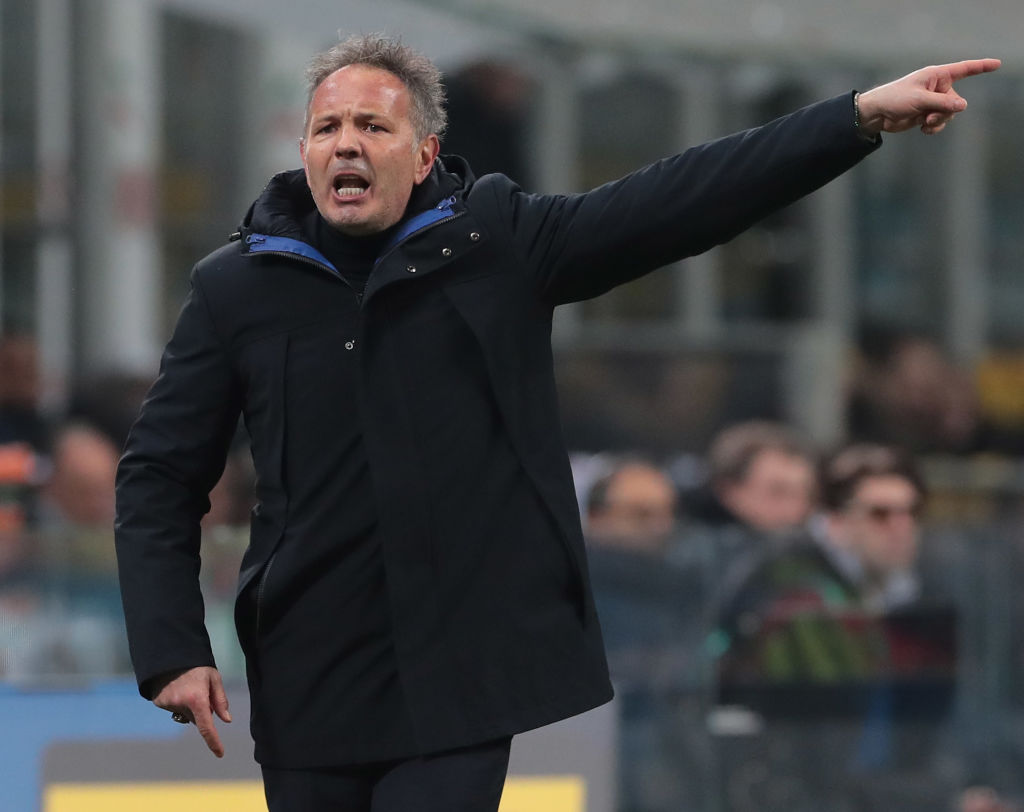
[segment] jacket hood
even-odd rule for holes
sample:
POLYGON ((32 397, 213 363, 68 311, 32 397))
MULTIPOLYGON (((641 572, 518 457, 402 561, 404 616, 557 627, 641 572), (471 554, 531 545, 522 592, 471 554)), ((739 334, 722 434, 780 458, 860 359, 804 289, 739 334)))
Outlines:
MULTIPOLYGON (((301 221, 316 208, 302 168, 281 172, 273 176, 258 198, 253 202, 238 229, 243 236, 251 233, 302 240, 301 221)), ((447 155, 437 157, 428 177, 413 189, 403 220, 422 211, 435 207, 439 201, 449 197, 461 198, 476 180, 467 162, 459 156, 447 155)))

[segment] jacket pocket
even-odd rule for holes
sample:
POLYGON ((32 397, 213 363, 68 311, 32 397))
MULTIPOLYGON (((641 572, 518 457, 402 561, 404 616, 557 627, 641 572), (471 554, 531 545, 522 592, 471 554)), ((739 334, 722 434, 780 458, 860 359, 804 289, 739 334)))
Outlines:
POLYGON ((268 561, 261 574, 255 589, 255 604, 254 633, 257 641, 259 637, 264 619, 265 604, 267 599, 266 595, 267 583, 277 555, 276 549, 268 561))

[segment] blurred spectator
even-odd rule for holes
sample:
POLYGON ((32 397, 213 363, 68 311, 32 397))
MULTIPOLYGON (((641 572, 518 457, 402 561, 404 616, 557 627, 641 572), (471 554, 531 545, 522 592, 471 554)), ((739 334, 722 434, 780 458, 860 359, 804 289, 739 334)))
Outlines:
POLYGON ((11 442, 0 445, 0 572, 3 568, 4 550, 11 549, 19 541, 34 510, 35 489, 48 468, 45 461, 27 442, 11 442))
POLYGON ((36 342, 27 334, 9 332, 0 337, 0 582, 4 575, 22 571, 28 552, 24 531, 34 509, 34 491, 46 471, 45 453, 49 443, 48 426, 38 410, 39 385, 36 342))
POLYGON ((17 672, 20 651, 15 651, 25 638, 30 620, 38 610, 37 567, 34 547, 27 535, 27 524, 33 511, 33 494, 46 467, 42 452, 48 446, 47 426, 37 410, 38 378, 35 343, 28 335, 8 333, 0 337, 0 679, 17 672))
POLYGON ((86 423, 76 422, 64 425, 57 432, 54 443, 51 475, 42 490, 40 509, 40 524, 44 526, 66 525, 110 530, 114 517, 114 477, 119 456, 118 449, 110 437, 86 423))
POLYGON ((829 557, 841 582, 848 584, 851 599, 861 607, 873 611, 885 611, 913 602, 920 595, 920 585, 914 570, 918 558, 920 535, 919 519, 925 494, 924 481, 910 457, 892 447, 856 443, 833 456, 822 470, 822 499, 825 509, 823 531, 815 534, 825 555, 829 557))
MULTIPOLYGON (((821 486, 824 510, 804 539, 766 556, 742 581, 724 605, 717 643, 724 654, 719 667, 724 695, 744 684, 850 687, 888 684, 887 680, 925 680, 935 691, 921 692, 918 698, 932 716, 942 716, 950 707, 957 650, 956 615, 944 596, 923 591, 918 565, 920 529, 918 519, 926 491, 912 459, 893 447, 854 443, 831 457, 822 469, 821 486)), ((863 696, 841 693, 830 698, 849 710, 859 709, 863 696)), ((886 694, 885 720, 895 707, 895 700, 886 694)))
POLYGON ((959 796, 955 812, 1021 812, 1021 807, 1016 804, 1005 801, 995 791, 988 787, 970 787, 959 796))
POLYGON ((625 459, 613 466, 612 470, 593 484, 590 490, 587 503, 587 537, 591 543, 656 555, 663 553, 676 524, 677 496, 673 483, 665 472, 652 464, 638 459, 625 459))
POLYGON ((33 485, 39 473, 39 458, 27 443, 9 443, 0 446, 0 680, 11 671, 12 648, 22 635, 22 623, 37 609, 38 601, 36 562, 33 547, 27 535, 26 523, 28 500, 33 485))
POLYGON ((911 459, 888 445, 855 444, 838 452, 822 468, 821 489, 824 513, 814 521, 805 538, 780 551, 766 553, 728 601, 725 625, 734 636, 755 638, 766 624, 807 612, 857 610, 879 613, 912 603, 920 596, 920 583, 915 571, 919 542, 919 517, 924 496, 924 485, 911 459))
POLYGON ((970 786, 964 792, 957 800, 955 812, 1021 812, 1021 806, 1001 798, 990 786, 970 786))
POLYGON ((665 554, 676 526, 677 495, 673 483, 661 468, 638 457, 615 458, 591 486, 586 500, 588 556, 592 584, 613 681, 616 686, 620 727, 619 768, 620 812, 669 812, 690 806, 687 795, 699 783, 684 775, 687 765, 681 763, 683 733, 689 726, 680 724, 681 697, 688 686, 698 685, 703 675, 700 663, 703 639, 706 635, 704 573, 699 567, 674 565, 665 554))
POLYGON ((748 421, 725 428, 714 438, 709 451, 709 480, 713 498, 703 517, 713 524, 738 523, 762 534, 783 534, 800 528, 811 513, 815 495, 815 458, 811 445, 794 430, 782 424, 766 421, 748 421))
MULTIPOLYGON (((836 780, 851 780, 869 769, 910 776, 932 769, 945 744, 939 733, 951 719, 958 669, 957 614, 944 596, 923 586, 919 570, 920 534, 919 518, 926 491, 913 459, 895 447, 854 443, 827 459, 821 472, 822 515, 814 518, 804 539, 765 556, 726 602, 715 641, 723 653, 719 663, 719 701, 750 706, 777 725, 803 721, 805 736, 834 731, 832 763, 826 766, 836 780)), ((862 786, 855 781, 852 786, 865 797, 864 808, 899 808, 886 793, 900 793, 899 780, 862 786)))
POLYGON ((685 512, 695 520, 688 533, 680 536, 672 554, 673 559, 685 560, 693 554, 693 548, 709 546, 713 553, 713 582, 722 590, 764 556, 766 548, 781 547, 799 535, 816 502, 815 453, 810 443, 792 428, 776 422, 755 420, 729 425, 713 438, 708 455, 706 480, 686 501, 685 512))
POLYGON ((979 395, 968 371, 956 366, 936 341, 924 335, 875 327, 867 330, 861 341, 860 356, 851 383, 847 406, 848 433, 854 440, 898 444, 914 453, 973 453, 978 452, 1021 453, 1024 449, 1024 433, 1011 426, 1001 427, 986 418, 981 409, 979 395))
POLYGON ((40 384, 36 342, 30 335, 18 333, 8 333, 0 337, 0 445, 19 442, 28 444, 37 452, 45 452, 48 447, 49 427, 39 411, 40 384))
POLYGON ((31 536, 33 557, 39 562, 37 585, 40 601, 29 643, 19 660, 19 671, 33 675, 106 675, 126 672, 129 667, 113 545, 114 477, 119 455, 117 446, 105 433, 84 422, 67 422, 54 433, 51 474, 41 489, 38 512, 31 536))
MULTIPOLYGON (((666 473, 654 464, 637 457, 616 458, 592 484, 587 497, 586 541, 594 592, 614 679, 648 685, 652 680, 664 681, 666 664, 684 621, 688 619, 684 604, 693 600, 694 590, 682 590, 679 580, 683 569, 668 564, 665 554, 676 524, 676 491, 666 473)), ((693 607, 693 616, 702 614, 699 605, 693 607)))

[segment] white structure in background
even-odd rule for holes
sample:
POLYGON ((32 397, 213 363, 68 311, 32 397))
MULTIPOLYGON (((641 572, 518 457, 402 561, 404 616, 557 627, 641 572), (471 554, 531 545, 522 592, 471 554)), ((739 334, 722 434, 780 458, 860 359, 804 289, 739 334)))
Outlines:
POLYGON ((112 366, 128 372, 151 372, 161 343, 158 315, 161 268, 157 226, 158 206, 157 170, 160 151, 159 136, 161 80, 159 73, 159 17, 154 6, 134 0, 93 0, 88 13, 80 15, 77 36, 85 54, 75 92, 80 94, 90 115, 83 117, 80 172, 81 188, 74 190, 80 238, 78 244, 83 282, 76 293, 83 304, 79 364, 93 372, 112 366))

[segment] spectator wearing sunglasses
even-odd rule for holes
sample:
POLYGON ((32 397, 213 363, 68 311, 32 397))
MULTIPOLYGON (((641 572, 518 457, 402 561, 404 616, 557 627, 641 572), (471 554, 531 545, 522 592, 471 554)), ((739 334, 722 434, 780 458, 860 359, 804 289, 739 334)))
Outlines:
POLYGON ((719 645, 730 652, 729 659, 743 669, 751 668, 760 676, 816 679, 820 676, 857 677, 846 669, 851 664, 868 662, 857 654, 876 649, 871 640, 849 637, 850 617, 877 617, 914 605, 921 596, 921 584, 916 568, 920 543, 920 516, 926 490, 912 458, 892 446, 854 443, 828 458, 822 466, 819 484, 822 512, 812 520, 806 536, 780 551, 769 553, 736 580, 720 615, 719 645), (841 663, 826 654, 842 650, 852 655, 841 663), (765 667, 782 669, 779 673, 764 674, 765 667))
POLYGON ((839 452, 826 462, 821 475, 821 495, 825 510, 814 537, 828 562, 835 570, 837 580, 846 582, 854 602, 866 610, 887 611, 908 604, 917 598, 920 588, 914 571, 919 552, 920 534, 919 521, 925 493, 923 480, 910 456, 891 446, 871 444, 855 444, 839 452))

